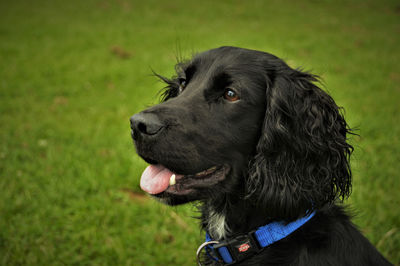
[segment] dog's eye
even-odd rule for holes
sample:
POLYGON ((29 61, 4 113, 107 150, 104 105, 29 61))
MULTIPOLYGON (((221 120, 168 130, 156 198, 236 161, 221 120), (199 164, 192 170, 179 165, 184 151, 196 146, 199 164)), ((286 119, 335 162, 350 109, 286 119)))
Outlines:
POLYGON ((229 101, 233 102, 239 100, 240 98, 238 94, 232 89, 231 88, 227 88, 224 93, 224 98, 229 101))
POLYGON ((178 79, 179 85, 179 91, 182 92, 186 86, 186 79, 184 78, 180 78, 178 79))

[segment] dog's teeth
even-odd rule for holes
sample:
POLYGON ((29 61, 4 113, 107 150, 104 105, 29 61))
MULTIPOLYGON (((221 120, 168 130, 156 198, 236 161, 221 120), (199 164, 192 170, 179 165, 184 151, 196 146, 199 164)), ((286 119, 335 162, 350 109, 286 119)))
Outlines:
POLYGON ((175 174, 172 174, 169 181, 169 185, 172 186, 176 184, 176 178, 175 174))

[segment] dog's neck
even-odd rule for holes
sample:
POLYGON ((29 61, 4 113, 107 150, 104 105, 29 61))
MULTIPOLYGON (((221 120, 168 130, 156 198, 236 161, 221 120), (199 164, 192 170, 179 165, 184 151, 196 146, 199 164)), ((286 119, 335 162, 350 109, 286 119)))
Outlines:
POLYGON ((251 206, 248 202, 244 201, 229 199, 224 199, 216 205, 215 202, 205 202, 202 208, 202 221, 203 227, 214 240, 219 240, 231 237, 232 235, 245 234, 258 227, 271 222, 271 220, 268 216, 265 210, 258 210, 251 206))
POLYGON ((210 209, 209 213, 206 215, 208 215, 206 224, 207 224, 206 228, 208 233, 216 239, 225 239, 230 232, 230 230, 226 220, 226 214, 222 212, 220 213, 212 209, 210 209))

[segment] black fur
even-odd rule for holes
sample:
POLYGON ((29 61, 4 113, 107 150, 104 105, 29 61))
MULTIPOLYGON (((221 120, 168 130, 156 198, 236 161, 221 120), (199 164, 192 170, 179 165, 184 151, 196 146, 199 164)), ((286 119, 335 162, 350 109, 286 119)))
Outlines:
POLYGON ((215 239, 229 238, 236 235, 246 233, 272 221, 282 221, 289 222, 305 215, 307 211, 314 209, 317 213, 309 222, 286 238, 273 244, 255 256, 243 261, 240 265, 390 265, 355 227, 346 212, 337 204, 351 194, 351 173, 349 161, 353 148, 347 141, 348 135, 352 134, 339 108, 331 97, 317 86, 318 77, 303 71, 291 68, 280 59, 268 53, 232 47, 221 47, 194 56, 192 60, 177 65, 177 76, 171 79, 156 75, 168 85, 162 94, 162 102, 131 118, 132 133, 138 154, 151 164, 161 164, 174 172, 186 176, 174 187, 154 196, 171 205, 195 201, 200 202, 202 226, 215 239), (216 165, 219 170, 203 183, 192 183, 196 178, 195 174, 216 165), (228 88, 234 89, 240 98, 236 101, 228 101, 225 95, 228 88), (216 229, 215 221, 222 221, 221 217, 225 218, 223 229, 216 229))

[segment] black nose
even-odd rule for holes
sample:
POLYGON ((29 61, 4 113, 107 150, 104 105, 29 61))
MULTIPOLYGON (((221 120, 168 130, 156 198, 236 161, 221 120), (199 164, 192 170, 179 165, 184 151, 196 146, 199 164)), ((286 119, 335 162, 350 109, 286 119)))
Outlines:
POLYGON ((157 115, 156 115, 152 113, 139 113, 134 115, 130 118, 130 122, 132 131, 132 136, 134 140, 138 140, 139 136, 145 137, 149 136, 153 136, 161 132, 164 127, 164 125, 160 120, 157 115))

